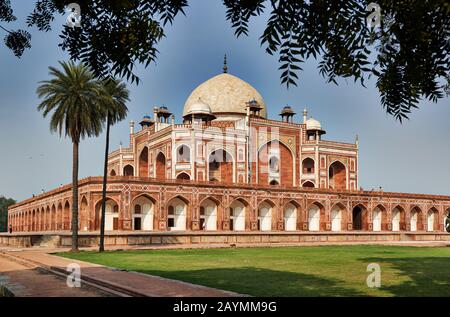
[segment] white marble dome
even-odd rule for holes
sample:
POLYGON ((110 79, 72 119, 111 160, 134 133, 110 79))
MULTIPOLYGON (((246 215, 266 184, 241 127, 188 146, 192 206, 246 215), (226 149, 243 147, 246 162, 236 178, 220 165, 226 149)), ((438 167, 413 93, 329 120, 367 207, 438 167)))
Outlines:
POLYGON ((197 87, 191 94, 185 103, 183 116, 185 116, 192 112, 194 108, 198 106, 199 99, 210 107, 213 114, 219 117, 221 115, 245 115, 246 113, 247 102, 255 99, 262 108, 261 115, 265 119, 267 116, 266 106, 262 97, 258 91, 248 83, 237 77, 227 73, 223 73, 208 80, 197 87))
POLYGON ((204 114, 211 115, 212 113, 211 107, 200 98, 197 101, 190 106, 189 111, 184 115, 199 114, 204 114))
POLYGON ((311 118, 306 121, 307 130, 322 130, 321 123, 318 121, 312 118, 311 118))

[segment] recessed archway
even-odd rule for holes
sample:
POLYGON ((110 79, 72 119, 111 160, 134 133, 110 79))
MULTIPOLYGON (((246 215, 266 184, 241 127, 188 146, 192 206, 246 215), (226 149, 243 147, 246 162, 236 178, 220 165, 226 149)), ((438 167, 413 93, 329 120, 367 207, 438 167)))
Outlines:
POLYGON ((146 196, 139 196, 134 200, 132 204, 133 218, 132 225, 132 229, 138 231, 142 230, 145 231, 152 231, 154 227, 154 202, 146 196))
POLYGON ((190 148, 186 145, 182 145, 177 148, 177 162, 180 163, 190 163, 190 148))
POLYGON ((307 181, 303 183, 302 187, 305 188, 315 188, 315 184, 314 183, 310 181, 307 181))
POLYGON ((387 229, 386 222, 386 209, 381 205, 379 205, 373 209, 372 215, 373 231, 375 232, 379 232, 387 229))
POLYGON ((284 211, 284 227, 285 231, 296 231, 297 229, 297 220, 298 206, 291 202, 285 206, 284 211))
POLYGON ((161 181, 166 179, 166 159, 165 155, 161 152, 160 151, 156 158, 156 179, 161 181))
POLYGON ((184 172, 183 172, 179 174, 178 173, 177 179, 180 180, 185 180, 183 181, 191 180, 191 179, 190 175, 184 172))
POLYGON ((123 175, 126 177, 133 177, 134 175, 134 169, 132 165, 126 165, 123 169, 123 175))
POLYGON ((399 206, 396 206, 392 211, 392 231, 396 232, 404 230, 405 213, 403 208, 399 206))
POLYGON ((222 149, 219 149, 214 151, 210 154, 208 159, 209 175, 209 181, 217 181, 228 184, 234 183, 233 182, 234 166, 233 157, 226 151, 222 149))
POLYGON ((201 203, 200 210, 200 227, 202 230, 209 231, 213 231, 217 230, 217 214, 218 206, 216 202, 214 200, 210 199, 206 199, 201 203))
POLYGON ((310 175, 315 173, 315 161, 311 158, 307 158, 302 161, 302 174, 306 175, 310 175))
POLYGON ((176 197, 169 201, 168 205, 168 226, 169 230, 176 231, 182 231, 186 230, 187 212, 187 202, 180 198, 181 197, 176 197))
POLYGON ((439 213, 437 209, 433 207, 428 211, 427 218, 427 231, 431 232, 432 231, 438 231, 439 229, 439 213))
POLYGON ((420 208, 416 206, 412 208, 410 212, 410 231, 414 232, 418 231, 423 230, 422 217, 422 213, 420 208))
POLYGON ((89 230, 88 221, 88 203, 86 197, 83 197, 81 201, 80 208, 79 220, 80 224, 79 229, 82 231, 87 231, 89 230))
POLYGON ((367 230, 368 228, 368 216, 367 209, 362 205, 358 205, 353 208, 352 213, 353 230, 358 231, 367 230))
POLYGON ((267 201, 263 201, 259 206, 258 211, 258 230, 263 231, 271 231, 272 229, 272 214, 273 204, 267 201))
MULTIPOLYGON (((107 198, 106 202, 105 215, 105 231, 114 231, 119 230, 119 208, 117 203, 113 199, 107 198)), ((101 199, 95 206, 95 226, 96 230, 100 230, 101 221, 102 203, 101 199)))
POLYGON ((141 152, 139 156, 139 177, 149 177, 149 168, 148 153, 149 151, 147 147, 144 147, 141 152))
POLYGON ((313 203, 308 209, 308 227, 309 231, 320 231, 321 229, 321 215, 323 210, 323 206, 318 203, 313 203))
POLYGON ((277 140, 269 142, 260 148, 258 155, 258 183, 262 185, 270 184, 271 180, 276 180, 280 185, 292 187, 293 185, 293 171, 295 170, 294 165, 293 155, 290 149, 284 144, 277 140))
POLYGON ((230 206, 230 230, 235 231, 244 231, 246 228, 246 210, 248 205, 245 201, 239 200, 235 200, 230 206))
POLYGON ((336 161, 330 165, 329 170, 329 187, 333 189, 342 190, 348 189, 347 188, 347 183, 346 168, 344 164, 339 161, 336 161))
POLYGON ((345 230, 346 222, 346 216, 345 218, 346 211, 345 207, 341 204, 339 203, 335 205, 331 208, 330 218, 331 216, 331 231, 335 232, 339 232, 340 231, 345 230))
POLYGON ((113 177, 117 176, 117 174, 115 170, 113 168, 110 173, 110 176, 113 177))

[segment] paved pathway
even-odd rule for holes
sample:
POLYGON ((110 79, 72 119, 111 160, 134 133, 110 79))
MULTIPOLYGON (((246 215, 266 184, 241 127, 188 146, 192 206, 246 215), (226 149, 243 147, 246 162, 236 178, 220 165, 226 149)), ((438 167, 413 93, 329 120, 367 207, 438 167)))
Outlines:
MULTIPOLYGON (((68 265, 75 263, 79 265, 81 269, 82 280, 99 285, 105 288, 130 296, 163 297, 219 297, 242 296, 236 293, 215 289, 183 282, 134 272, 121 271, 103 266, 75 260, 63 258, 49 254, 43 250, 23 249, 25 250, 11 250, 7 251, 3 250, 4 254, 9 257, 13 256, 20 261, 22 260, 40 267, 58 272, 65 272, 68 265)), ((29 279, 23 279, 21 286, 34 288, 34 284, 31 280, 29 286, 25 281, 29 279)), ((49 284, 53 282, 49 280, 49 284)), ((89 294, 84 295, 89 297, 89 294)))
POLYGON ((26 266, 10 259, 0 255, 0 285, 4 286, 17 297, 94 297, 107 296, 107 294, 94 289, 85 287, 81 288, 69 288, 66 283, 66 280, 62 278, 44 271, 35 266, 34 267, 26 266))

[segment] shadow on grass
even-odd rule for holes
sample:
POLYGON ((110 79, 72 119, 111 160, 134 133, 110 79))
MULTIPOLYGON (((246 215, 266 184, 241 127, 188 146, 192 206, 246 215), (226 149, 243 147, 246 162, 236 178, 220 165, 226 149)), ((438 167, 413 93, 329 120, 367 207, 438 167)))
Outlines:
POLYGON ((380 264, 382 280, 380 289, 388 292, 395 296, 443 296, 447 297, 450 296, 450 257, 426 257, 392 258, 374 258, 366 258, 361 260, 380 264), (399 283, 394 282, 393 285, 385 285, 390 283, 390 281, 383 280, 383 265, 387 265, 398 272, 399 277, 406 278, 409 280, 399 283))
POLYGON ((343 287, 339 280, 332 280, 301 273, 288 272, 256 268, 252 267, 244 267, 242 268, 226 268, 195 270, 174 271, 144 270, 138 270, 142 273, 174 279, 215 288, 256 296, 302 297, 321 296, 366 296, 354 289, 343 287))

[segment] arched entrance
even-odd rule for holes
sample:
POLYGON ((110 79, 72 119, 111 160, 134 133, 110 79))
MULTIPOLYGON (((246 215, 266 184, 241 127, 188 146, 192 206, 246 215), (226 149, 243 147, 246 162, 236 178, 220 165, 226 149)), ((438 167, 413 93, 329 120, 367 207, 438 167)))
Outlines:
POLYGON ((190 148, 186 145, 182 145, 178 147, 177 152, 177 162, 180 163, 190 163, 190 148))
POLYGON ((287 146, 278 141, 270 141, 259 150, 258 157, 258 183, 264 185, 270 184, 274 180, 278 182, 279 185, 293 187, 293 176, 294 166, 293 155, 287 146))
POLYGON ((379 206, 375 207, 372 214, 373 230, 375 232, 379 232, 383 230, 383 227, 384 219, 383 215, 385 215, 385 211, 383 207, 379 206))
POLYGON ((126 177, 133 177, 134 175, 134 170, 133 166, 129 165, 126 165, 123 170, 123 175, 126 177))
POLYGON ((404 210, 399 205, 392 210, 392 231, 397 232, 403 230, 404 218, 404 210))
POLYGON ((184 180, 186 181, 191 179, 189 174, 182 172, 184 173, 180 173, 177 177, 178 180, 184 180))
POLYGON ((156 179, 161 181, 166 179, 166 159, 165 155, 161 152, 160 151, 156 158, 156 179))
POLYGON ((297 208, 293 203, 289 203, 285 206, 284 215, 284 227, 285 231, 296 231, 297 229, 297 208))
POLYGON ((258 230, 263 231, 271 231, 272 229, 272 209, 273 205, 268 202, 262 202, 259 207, 258 210, 258 230))
POLYGON ((231 155, 226 151, 222 149, 219 149, 214 151, 210 154, 208 159, 209 173, 209 181, 216 181, 224 183, 229 184, 233 183, 233 159, 231 155))
POLYGON ((307 158, 303 160, 302 165, 302 174, 305 175, 311 175, 315 173, 315 163, 313 159, 311 158, 307 158))
POLYGON ((239 200, 236 200, 231 204, 230 209, 230 230, 235 231, 245 231, 246 225, 246 204, 245 204, 239 200))
POLYGON ((133 216, 132 229, 138 231, 142 230, 145 231, 149 231, 153 230, 154 226, 154 204, 150 199, 145 196, 140 196, 134 200, 133 205, 133 216))
POLYGON ((420 208, 419 209, 416 205, 415 207, 411 209, 410 216, 410 231, 415 232, 421 230, 423 230, 422 219, 422 214, 420 208))
POLYGON ((315 184, 314 183, 310 181, 307 181, 303 183, 302 187, 305 188, 315 188, 315 184))
POLYGON ((329 170, 329 184, 330 188, 339 190, 343 190, 347 189, 347 182, 346 169, 344 164, 339 161, 337 161, 330 165, 329 170))
POLYGON ((321 217, 321 212, 322 206, 321 206, 316 203, 314 203, 309 207, 308 212, 308 227, 309 231, 320 231, 321 217))
POLYGON ((82 231, 87 231, 89 230, 88 223, 88 203, 86 197, 83 197, 81 201, 80 207, 80 211, 79 215, 80 223, 79 229, 82 231))
POLYGON ((368 229, 367 212, 366 208, 362 205, 358 205, 353 208, 352 214, 353 224, 353 230, 357 231, 366 230, 368 229))
MULTIPOLYGON (((119 230, 119 209, 117 204, 114 200, 107 198, 106 202, 105 215, 105 231, 114 231, 119 230)), ((96 230, 100 230, 102 205, 102 199, 95 205, 95 226, 96 230)))
POLYGON ((173 198, 168 204, 168 226, 169 230, 176 231, 182 231, 186 230, 187 208, 187 203, 183 200, 179 198, 173 198))
POLYGON ((144 147, 142 150, 140 155, 139 156, 139 177, 149 177, 149 171, 148 152, 149 152, 147 147, 144 147))
POLYGON ((439 230, 438 226, 439 221, 438 220, 438 211, 437 209, 433 207, 428 211, 427 220, 427 231, 432 232, 430 231, 435 231, 439 230))
POLYGON ((345 209, 342 205, 338 204, 336 204, 336 205, 332 207, 330 215, 331 217, 331 229, 333 232, 337 232, 341 231, 345 227, 345 223, 344 218, 345 209))
POLYGON ((200 227, 202 230, 209 231, 213 231, 217 230, 217 210, 218 208, 216 202, 211 199, 207 199, 201 204, 200 211, 200 227))

